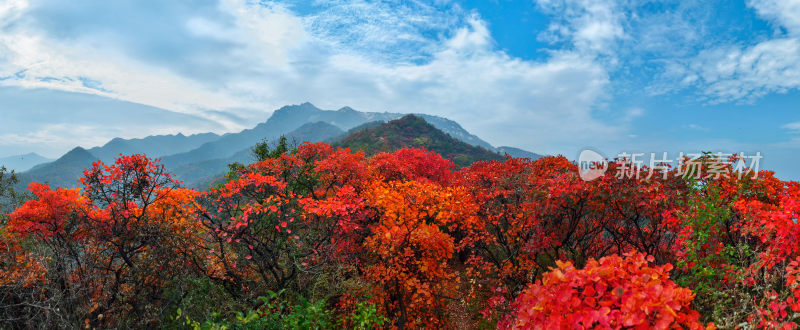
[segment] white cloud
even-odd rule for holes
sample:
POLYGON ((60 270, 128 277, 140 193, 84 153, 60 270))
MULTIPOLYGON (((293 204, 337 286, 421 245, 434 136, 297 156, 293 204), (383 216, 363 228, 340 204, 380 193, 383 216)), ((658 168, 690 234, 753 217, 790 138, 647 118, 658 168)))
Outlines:
POLYGON ((705 93, 715 101, 731 101, 742 100, 749 101, 771 93, 782 93, 800 87, 800 40, 792 38, 781 38, 762 42, 754 46, 747 48, 730 47, 714 49, 702 52, 689 66, 692 74, 686 77, 698 77, 705 86, 705 93))
MULTIPOLYGON (((563 10, 569 18, 563 22, 570 47, 553 51, 542 61, 525 61, 496 50, 488 25, 476 13, 466 13, 455 4, 445 11, 420 3, 402 4, 331 1, 324 11, 302 17, 275 3, 260 4, 231 0, 221 1, 215 14, 197 13, 174 18, 181 29, 169 33, 184 33, 178 41, 200 43, 196 51, 180 57, 149 58, 140 54, 148 52, 119 46, 126 40, 111 41, 108 33, 89 31, 66 39, 39 26, 34 18, 17 15, 19 24, 0 30, 0 76, 8 77, 1 84, 90 93, 219 120, 231 131, 247 125, 218 115, 220 111, 233 113, 256 122, 265 120, 268 110, 309 100, 328 109, 348 105, 363 111, 419 112, 442 115, 458 121, 469 130, 497 145, 516 145, 540 152, 563 153, 603 137, 622 136, 630 120, 612 126, 596 119, 592 113, 606 101, 610 75, 597 54, 610 54, 614 40, 624 37, 617 8, 610 2, 581 1, 558 4, 548 1, 541 4, 556 16, 563 10), (214 48, 203 43, 219 43, 214 48)), ((16 140, 50 138, 61 131, 50 129, 40 135, 12 137, 16 140)), ((619 116, 635 117, 636 113, 624 113, 619 116)), ((94 132, 105 138, 111 133, 94 132)), ((125 38, 118 33, 113 38, 125 38)))
POLYGON ((667 61, 665 74, 661 77, 678 83, 665 89, 662 85, 653 89, 658 93, 690 86, 700 87, 701 92, 710 103, 732 102, 752 102, 768 94, 775 93, 785 93, 792 90, 800 89, 800 0, 751 0, 746 3, 762 18, 786 30, 775 32, 772 38, 749 45, 733 44, 714 45, 702 50, 695 56, 684 59, 672 59, 667 61))
POLYGON ((545 40, 556 41, 570 41, 577 50, 592 52, 605 55, 613 55, 616 51, 616 45, 619 40, 627 37, 622 24, 626 18, 617 1, 609 0, 537 0, 537 4, 546 12, 553 14, 556 19, 551 23, 546 33, 541 37, 545 40))
POLYGON ((183 78, 162 68, 130 60, 84 44, 65 44, 51 41, 39 35, 22 32, 18 34, 0 34, 0 42, 6 49, 0 48, 0 58, 6 59, 4 65, 0 67, 0 76, 10 77, 1 84, 35 88, 47 88, 100 95, 186 113, 195 113, 197 108, 224 108, 236 106, 241 104, 226 95, 203 87, 201 83, 183 78), (81 77, 100 82, 102 90, 89 87, 82 82, 81 77))
POLYGON ((0 3, 0 27, 3 27, 17 20, 24 12, 28 8, 29 4, 27 0, 8 0, 0 3))
POLYGON ((790 122, 792 123, 788 123, 782 126, 781 127, 785 129, 797 132, 800 132, 800 122, 790 122))
POLYGON ((453 50, 468 50, 473 49, 481 50, 491 46, 492 40, 487 26, 477 17, 473 16, 468 20, 469 26, 458 29, 454 36, 448 40, 447 47, 453 50))
POLYGON ((777 24, 787 29, 790 34, 800 34, 800 0, 748 0, 747 5, 755 9, 760 16, 777 24))
POLYGON ((603 67, 591 58, 574 52, 557 52, 545 62, 522 61, 491 49, 492 41, 488 34, 485 22, 472 18, 468 26, 458 29, 452 38, 443 41, 445 47, 431 55, 431 60, 423 64, 389 64, 372 61, 359 54, 345 53, 332 56, 325 67, 315 71, 312 79, 306 80, 300 89, 291 84, 282 89, 282 95, 298 100, 309 94, 315 104, 330 108, 347 104, 357 109, 376 111, 420 112, 442 115, 462 123, 467 129, 497 145, 514 144, 542 152, 565 152, 572 149, 576 140, 613 134, 622 128, 606 125, 592 117, 593 107, 603 99, 608 83, 608 76, 603 67))
POLYGON ((708 131, 710 130, 706 127, 696 124, 687 124, 689 125, 685 125, 684 127, 691 130, 702 131, 708 131))
POLYGON ((372 61, 409 62, 428 60, 431 54, 442 47, 439 36, 446 34, 464 24, 464 18, 468 19, 472 16, 455 3, 443 11, 434 5, 446 5, 447 0, 432 5, 419 1, 388 2, 384 1, 350 0, 316 0, 315 4, 323 6, 323 10, 304 16, 307 31, 327 46, 332 48, 334 53, 347 52, 357 52, 369 56, 372 61))

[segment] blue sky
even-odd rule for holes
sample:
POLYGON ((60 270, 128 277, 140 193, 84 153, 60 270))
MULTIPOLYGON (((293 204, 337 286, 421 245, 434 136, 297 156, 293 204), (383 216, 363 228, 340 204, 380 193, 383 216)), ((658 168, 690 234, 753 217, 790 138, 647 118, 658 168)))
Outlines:
POLYGON ((262 122, 279 106, 309 101, 323 108, 336 109, 346 105, 362 111, 419 112, 447 116, 494 145, 511 145, 537 152, 575 157, 581 149, 591 147, 611 157, 621 152, 762 152, 762 168, 774 169, 783 178, 800 179, 800 169, 795 165, 800 151, 800 0, 690 1, 561 0, 495 1, 236 1, 66 1, 0 0, 0 157, 34 151, 53 158, 75 146, 93 147, 117 136, 128 138, 167 133, 234 132, 262 122))

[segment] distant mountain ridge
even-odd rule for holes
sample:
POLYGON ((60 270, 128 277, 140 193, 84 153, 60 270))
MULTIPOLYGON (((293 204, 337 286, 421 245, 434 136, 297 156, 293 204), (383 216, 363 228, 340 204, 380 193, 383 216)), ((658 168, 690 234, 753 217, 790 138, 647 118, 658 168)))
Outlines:
POLYGON ((42 156, 35 153, 27 153, 29 154, 11 156, 5 157, 0 158, 0 166, 4 167, 9 170, 13 170, 16 172, 22 172, 27 170, 37 165, 44 163, 53 161, 53 159, 47 158, 42 156))
MULTIPOLYGON (((103 146, 86 149, 77 147, 55 161, 34 166, 20 176, 22 185, 34 180, 62 187, 75 187, 83 169, 91 166, 92 161, 101 160, 109 164, 121 154, 125 155, 142 153, 154 158, 161 158, 164 165, 179 179, 184 181, 186 186, 200 188, 227 170, 227 164, 234 162, 247 163, 252 161, 250 150, 256 143, 263 141, 275 141, 281 136, 286 136, 290 142, 300 143, 305 142, 353 143, 366 135, 360 132, 383 127, 394 120, 403 118, 408 114, 383 112, 362 112, 346 107, 335 110, 323 110, 307 102, 302 104, 285 106, 277 110, 264 122, 243 131, 221 135, 206 133, 186 136, 182 134, 150 136, 138 139, 114 138, 103 146), (354 135, 358 136, 346 142, 341 141, 354 135)), ((465 130, 456 122, 442 117, 420 114, 415 114, 410 121, 425 129, 417 131, 411 130, 409 134, 419 133, 422 143, 398 143, 394 145, 422 146, 445 155, 452 150, 444 150, 448 148, 459 149, 452 156, 462 155, 455 163, 463 164, 477 160, 502 158, 502 151, 514 156, 534 157, 539 155, 519 149, 507 147, 496 148, 465 130), (426 144, 425 137, 434 143, 426 144)), ((394 134, 407 139, 412 137, 395 130, 394 134)), ((395 127, 396 123, 386 127, 395 127)))
POLYGON ((495 149, 501 154, 507 154, 514 158, 526 158, 534 160, 544 157, 544 155, 542 155, 517 148, 506 146, 502 146, 495 149))
POLYGON ((219 139, 219 135, 212 133, 197 134, 186 136, 180 133, 175 135, 159 135, 142 138, 129 139, 115 138, 104 145, 100 147, 95 147, 87 150, 92 154, 107 163, 113 162, 113 160, 121 154, 145 154, 151 157, 156 158, 178 153, 192 150, 206 143, 219 139))

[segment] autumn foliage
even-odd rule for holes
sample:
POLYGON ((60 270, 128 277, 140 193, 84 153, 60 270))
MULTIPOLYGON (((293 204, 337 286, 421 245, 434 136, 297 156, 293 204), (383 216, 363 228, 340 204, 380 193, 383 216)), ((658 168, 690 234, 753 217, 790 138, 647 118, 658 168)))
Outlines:
POLYGON ((28 294, 34 300, 22 305, 9 305, 4 312, 32 318, 39 321, 57 318, 69 323, 90 326, 116 326, 122 324, 147 324, 153 322, 157 307, 164 303, 163 291, 169 282, 181 280, 187 273, 187 267, 193 253, 187 247, 198 238, 199 227, 195 220, 195 191, 180 189, 159 164, 142 156, 120 157, 112 166, 97 162, 92 169, 86 169, 82 189, 54 189, 33 182, 29 188, 36 198, 27 202, 11 215, 5 227, 5 245, 9 252, 3 263, 3 272, 18 275, 7 280, 14 294, 28 294))
MULTIPOLYGON (((800 310, 800 226, 800 184, 777 180, 771 172, 722 176, 679 176, 671 168, 616 175, 622 169, 613 164, 603 176, 588 182, 581 179, 576 165, 563 157, 482 161, 463 168, 425 149, 406 149, 370 156, 322 143, 303 144, 294 149, 281 142, 276 148, 263 143, 255 147, 256 163, 232 165, 226 177, 202 192, 183 188, 158 161, 140 155, 122 156, 113 164, 96 163, 84 172, 80 189, 63 189, 35 183, 28 186, 33 198, 0 219, 0 320, 15 327, 168 328, 495 328, 701 328, 717 326, 796 327, 800 310)), ((724 168, 722 161, 707 156, 703 161, 724 168)))
POLYGON ((515 312, 505 320, 503 326, 510 328, 592 328, 596 327, 611 328, 650 326, 657 329, 676 328, 704 328, 699 322, 700 313, 691 309, 690 304, 694 296, 690 290, 680 287, 669 279, 670 264, 659 266, 650 266, 647 261, 654 261, 653 257, 638 253, 629 253, 622 257, 615 255, 604 257, 599 260, 590 259, 583 269, 576 269, 572 262, 556 262, 557 267, 546 273, 534 284, 529 285, 517 298, 513 304, 515 312))

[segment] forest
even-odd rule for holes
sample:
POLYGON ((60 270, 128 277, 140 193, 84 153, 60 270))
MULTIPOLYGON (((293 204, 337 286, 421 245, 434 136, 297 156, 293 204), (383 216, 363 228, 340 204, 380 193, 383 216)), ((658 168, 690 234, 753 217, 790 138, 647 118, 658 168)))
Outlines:
MULTIPOLYGON (((644 175, 618 175, 614 163, 602 177, 589 182, 580 179, 577 165, 562 156, 532 160, 512 158, 477 162, 464 168, 426 149, 408 148, 371 156, 322 143, 305 143, 295 148, 262 143, 252 149, 258 161, 248 165, 232 164, 228 175, 205 191, 186 189, 157 160, 141 155, 120 156, 112 165, 98 162, 84 171, 80 189, 64 189, 33 182, 26 191, 13 191, 13 174, 0 171, 0 250, 0 322, 3 328, 76 328, 303 329, 464 328, 468 329, 677 328, 796 328, 800 318, 800 223, 800 183, 782 181, 768 171, 711 175, 702 171, 680 176, 676 168, 638 169, 644 175)), ((708 155, 700 159, 704 167, 731 170, 730 161, 708 155)))

